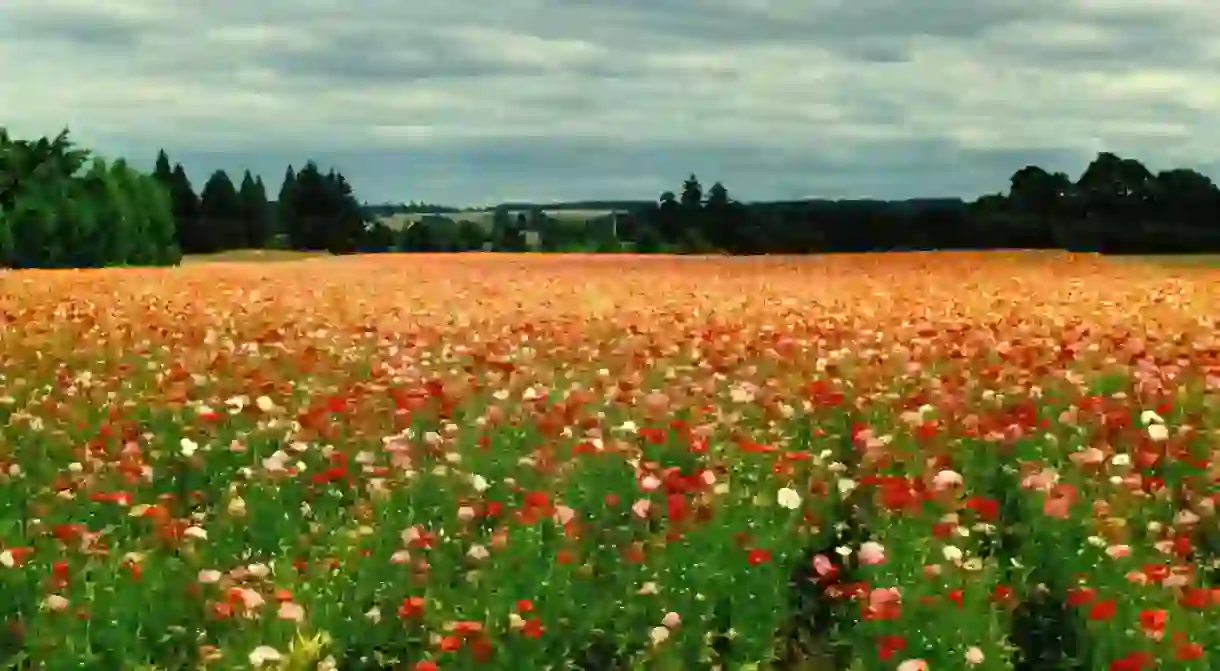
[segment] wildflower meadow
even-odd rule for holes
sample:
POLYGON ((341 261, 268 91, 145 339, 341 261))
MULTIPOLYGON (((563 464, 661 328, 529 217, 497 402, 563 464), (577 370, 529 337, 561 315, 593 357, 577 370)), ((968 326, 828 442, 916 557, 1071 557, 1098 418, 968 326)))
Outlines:
POLYGON ((21 669, 379 669, 1071 670, 1220 669, 1220 534, 1215 513, 1220 421, 1220 273, 1056 253, 936 253, 784 258, 480 255, 323 258, 276 264, 213 263, 163 269, 5 272, 0 281, 0 663, 21 669))

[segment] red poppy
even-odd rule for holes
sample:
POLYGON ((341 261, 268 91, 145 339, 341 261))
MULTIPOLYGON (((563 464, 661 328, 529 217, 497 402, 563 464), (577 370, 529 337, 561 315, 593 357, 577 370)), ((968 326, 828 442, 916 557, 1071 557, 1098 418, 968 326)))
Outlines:
POLYGON ((883 661, 888 661, 897 653, 906 649, 907 645, 907 641, 903 636, 897 635, 883 635, 878 638, 877 642, 878 658, 883 661))
POLYGON ((760 548, 753 548, 748 551, 747 556, 747 561, 749 565, 756 566, 769 562, 772 558, 772 553, 768 550, 760 548))
POLYGON ((1105 600, 1096 602, 1089 610, 1088 617, 1091 620, 1098 621, 1107 620, 1113 617, 1117 611, 1117 605, 1115 599, 1107 599, 1105 600))
POLYGON ((1072 607, 1078 607, 1092 602, 1096 597, 1096 590, 1090 587, 1074 587, 1067 590, 1067 604, 1072 607))

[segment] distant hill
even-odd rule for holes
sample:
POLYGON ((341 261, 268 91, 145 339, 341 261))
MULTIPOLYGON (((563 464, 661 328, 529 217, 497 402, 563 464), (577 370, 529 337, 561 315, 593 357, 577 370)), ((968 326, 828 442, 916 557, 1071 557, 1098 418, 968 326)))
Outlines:
POLYGON ((752 206, 785 206, 822 207, 843 207, 884 208, 889 207, 901 209, 920 209, 964 206, 966 202, 959 198, 922 198, 898 200, 866 199, 833 199, 811 198, 805 199, 782 201, 759 201, 745 203, 752 206))
MULTIPOLYGON (((490 232, 497 207, 488 209, 423 212, 399 212, 388 214, 373 214, 373 218, 380 221, 393 230, 400 230, 428 217, 442 217, 456 222, 464 220, 474 222, 490 232)), ((538 209, 553 219, 563 222, 579 223, 604 217, 617 212, 627 212, 630 208, 600 209, 571 209, 514 205, 501 205, 513 217, 538 209)))
POLYGON ((575 210, 590 211, 624 211, 633 210, 653 204, 653 200, 590 200, 586 201, 572 201, 545 203, 517 202, 506 202, 489 209, 505 208, 511 210, 524 210, 539 209, 549 212, 555 212, 575 210))
MULTIPOLYGON (((415 219, 427 215, 443 215, 450 218, 475 220, 487 217, 497 209, 505 209, 512 213, 540 210, 549 214, 563 213, 573 217, 584 217, 605 215, 614 212, 629 212, 655 205, 654 200, 587 200, 554 202, 506 202, 490 207, 458 207, 422 204, 392 204, 364 205, 364 211, 375 219, 415 219)), ((812 198, 794 200, 745 202, 747 206, 765 209, 769 208, 852 209, 892 209, 906 211, 921 211, 965 207, 965 201, 957 198, 923 198, 900 200, 860 199, 831 199, 812 198)))
POLYGON ((362 206, 363 212, 370 217, 379 218, 402 214, 414 214, 451 213, 461 212, 460 208, 422 203, 412 203, 408 204, 398 203, 369 204, 365 202, 362 206))

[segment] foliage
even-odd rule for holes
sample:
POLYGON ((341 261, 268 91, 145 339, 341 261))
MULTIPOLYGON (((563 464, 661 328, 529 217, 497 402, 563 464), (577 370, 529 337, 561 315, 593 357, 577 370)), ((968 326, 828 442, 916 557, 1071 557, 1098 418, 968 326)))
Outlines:
POLYGON ((464 239, 464 231, 459 225, 447 217, 431 215, 423 217, 400 231, 397 243, 398 250, 405 252, 423 252, 430 253, 472 251, 482 244, 483 233, 479 228, 479 240, 464 239))
POLYGON ((457 222, 459 244, 462 250, 477 251, 481 250, 487 241, 487 235, 483 228, 476 223, 466 219, 462 219, 457 222))
POLYGON ((336 254, 351 253, 359 250, 365 232, 366 217, 354 195, 351 187, 341 173, 331 170, 324 174, 312 159, 299 171, 295 172, 290 183, 286 178, 278 206, 282 214, 280 219, 291 248, 299 250, 326 250, 336 254))
POLYGON ((375 220, 368 224, 367 232, 363 237, 360 249, 361 253, 383 253, 397 251, 396 232, 380 220, 375 220))
MULTIPOLYGON (((1074 183, 1066 174, 1028 165, 1013 173, 1006 193, 986 195, 969 204, 957 199, 920 199, 905 201, 846 201, 812 200, 771 203, 744 203, 733 199, 723 183, 717 182, 705 191, 696 175, 689 175, 678 192, 664 191, 656 202, 614 214, 616 238, 638 252, 670 251, 683 253, 786 254, 933 249, 1033 248, 1118 253, 1175 253, 1220 250, 1220 190, 1205 176, 1190 169, 1171 169, 1154 174, 1136 160, 1101 152, 1074 183)), ((521 216, 526 230, 538 231, 542 251, 611 250, 624 247, 606 240, 601 216, 590 218, 583 227, 560 221, 537 206, 522 203, 517 210, 505 204, 496 208, 492 227, 493 249, 520 250, 521 216)))
POLYGON ((224 169, 215 170, 197 196, 180 164, 170 170, 168 156, 163 149, 157 156, 155 175, 170 191, 181 247, 191 254, 210 254, 226 250, 283 247, 299 250, 327 250, 333 253, 349 253, 362 250, 385 250, 387 232, 370 225, 370 218, 357 202, 345 177, 333 170, 323 175, 312 160, 299 173, 289 164, 275 203, 270 202, 262 177, 245 170, 238 186, 224 169), (367 235, 380 236, 365 240, 367 235))
POLYGON ((224 169, 213 172, 205 184, 200 195, 200 225, 204 245, 200 252, 207 253, 245 247, 245 223, 242 217, 242 205, 237 189, 224 169))
POLYGON ((507 208, 501 207, 495 210, 492 223, 492 230, 490 236, 493 250, 500 252, 523 252, 527 250, 526 239, 526 232, 528 228, 528 221, 523 213, 519 213, 514 217, 507 208))
POLYGON ((173 214, 177 227, 179 245, 185 253, 203 253, 211 246, 206 239, 200 212, 201 203, 182 165, 175 163, 169 182, 169 188, 173 214))
POLYGON ((238 192, 239 206, 239 218, 243 223, 244 233, 241 243, 245 248, 267 248, 273 233, 271 209, 267 200, 266 190, 261 177, 254 177, 248 169, 244 173, 238 192))
POLYGON ((1138 161, 1103 151, 1093 160, 1074 183, 1065 173, 1051 173, 1038 166, 1026 166, 1013 173, 1007 194, 991 194, 968 204, 952 198, 903 201, 808 201, 742 204, 732 200, 720 182, 709 189, 705 198, 697 177, 691 175, 683 185, 680 198, 667 190, 656 203, 633 212, 635 217, 668 244, 685 251, 721 250, 736 254, 875 251, 921 249, 1053 248, 1110 253, 1166 253, 1220 250, 1220 190, 1207 177, 1191 169, 1173 169, 1154 174, 1138 161))
POLYGON ((138 173, 121 159, 108 163, 73 145, 66 129, 52 140, 44 137, 36 141, 16 140, 0 129, 0 264, 18 268, 96 267, 114 265, 174 265, 181 259, 170 198, 161 178, 138 173))
MULTIPOLYGON (((483 226, 458 215, 458 209, 421 203, 360 205, 344 175, 332 169, 325 173, 311 160, 298 172, 288 165, 276 202, 269 203, 262 178, 245 170, 238 188, 223 170, 215 171, 197 197, 184 170, 163 151, 157 154, 153 176, 169 192, 178 248, 192 254, 242 248, 280 248, 348 253, 362 251, 500 251, 685 253, 690 254, 766 254, 951 249, 1033 248, 1114 253, 1174 253, 1220 250, 1220 189, 1198 171, 1179 168, 1153 173, 1137 160, 1102 151, 1077 179, 1030 164, 1012 173, 1006 193, 989 194, 969 203, 954 199, 895 201, 843 201, 813 200, 750 204, 735 200, 721 181, 705 189, 696 174, 689 175, 677 192, 665 190, 655 202, 560 203, 549 205, 506 203, 493 208, 483 226), (386 216, 429 213, 427 226, 386 224, 386 216), (573 211, 573 207, 607 206, 612 210, 573 211)), ((6 258, 45 243, 47 263, 77 263, 97 256, 92 250, 66 254, 52 224, 40 231, 0 230, 0 251, 6 258)), ((68 148, 46 138, 30 145, 20 160, 33 162, 68 148)), ((97 208, 63 223, 64 231, 90 230, 97 208)), ((45 216, 49 202, 34 199, 12 217, 45 216)), ((65 153, 39 170, 84 161, 81 154, 65 153)), ((39 198, 66 197, 69 190, 41 189, 39 198)))

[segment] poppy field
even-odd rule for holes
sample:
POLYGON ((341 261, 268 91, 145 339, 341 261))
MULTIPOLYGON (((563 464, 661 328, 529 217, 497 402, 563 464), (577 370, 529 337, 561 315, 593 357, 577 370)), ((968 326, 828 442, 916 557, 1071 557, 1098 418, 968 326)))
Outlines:
POLYGON ((1014 252, 755 258, 486 255, 321 258, 274 264, 209 263, 178 268, 0 272, 0 665, 31 669, 468 669, 1115 670, 1220 668, 1220 533, 1215 512, 1220 464, 1220 271, 1111 262, 1098 257, 1014 252))

